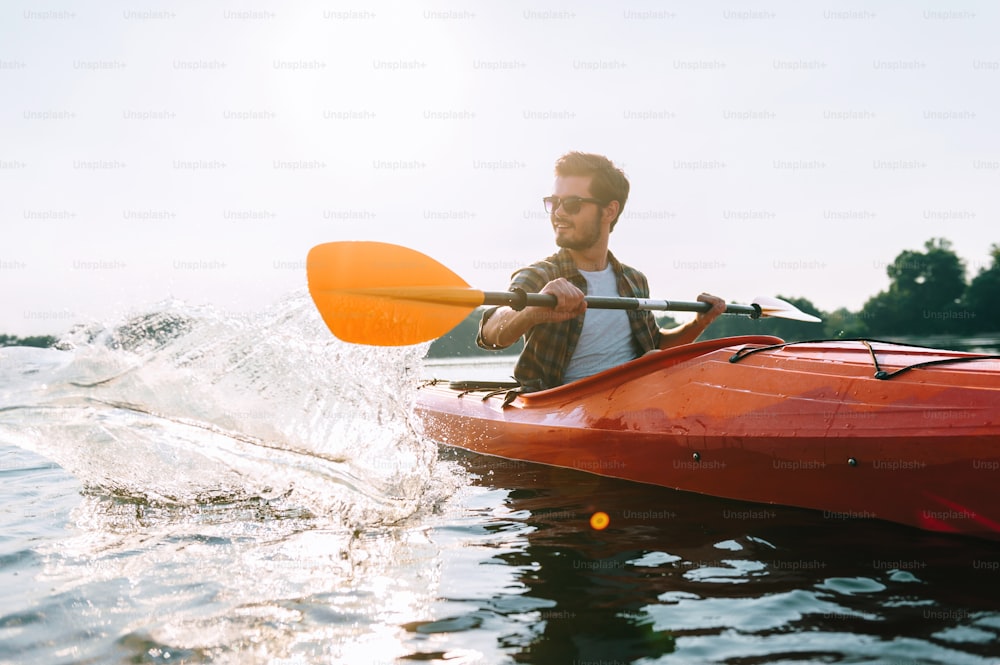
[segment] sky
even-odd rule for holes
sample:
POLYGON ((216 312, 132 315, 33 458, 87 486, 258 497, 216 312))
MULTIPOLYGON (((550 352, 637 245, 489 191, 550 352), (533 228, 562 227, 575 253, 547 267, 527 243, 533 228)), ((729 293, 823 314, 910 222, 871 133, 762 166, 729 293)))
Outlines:
POLYGON ((407 245, 439 260, 481 290, 504 290, 512 271, 555 250, 541 198, 552 192, 554 160, 571 149, 606 154, 629 176, 633 191, 610 241, 617 258, 646 272, 653 298, 691 300, 704 290, 738 303, 775 295, 807 298, 822 310, 856 309, 889 284, 885 268, 903 249, 919 250, 932 237, 946 237, 973 274, 989 265, 990 245, 1000 242, 997 210, 1000 179, 1000 5, 994 2, 567 2, 252 2, 7 2, 0 16, 0 334, 59 334, 80 321, 105 321, 173 299, 247 316, 306 286, 305 258, 310 246, 335 240, 376 240, 407 245))

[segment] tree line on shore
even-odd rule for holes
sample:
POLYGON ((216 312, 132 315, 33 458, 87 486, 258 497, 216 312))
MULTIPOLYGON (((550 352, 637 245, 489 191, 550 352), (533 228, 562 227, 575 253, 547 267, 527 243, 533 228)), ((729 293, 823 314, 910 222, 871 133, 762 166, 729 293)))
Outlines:
POLYGON ((41 336, 35 336, 21 337, 5 334, 0 334, 0 347, 11 346, 50 347, 57 341, 56 337, 47 335, 41 336))

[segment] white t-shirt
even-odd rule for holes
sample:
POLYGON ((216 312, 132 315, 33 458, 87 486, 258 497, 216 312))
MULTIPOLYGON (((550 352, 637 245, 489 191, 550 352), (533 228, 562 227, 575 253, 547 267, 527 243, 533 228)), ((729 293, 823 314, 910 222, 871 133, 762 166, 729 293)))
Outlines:
MULTIPOLYGON (((587 308, 581 335, 564 375, 564 382, 569 383, 637 358, 631 329, 626 311, 622 310, 587 308)), ((616 277, 612 268, 609 264, 605 270, 596 272, 580 271, 587 283, 587 294, 592 296, 611 297, 618 297, 616 277)))

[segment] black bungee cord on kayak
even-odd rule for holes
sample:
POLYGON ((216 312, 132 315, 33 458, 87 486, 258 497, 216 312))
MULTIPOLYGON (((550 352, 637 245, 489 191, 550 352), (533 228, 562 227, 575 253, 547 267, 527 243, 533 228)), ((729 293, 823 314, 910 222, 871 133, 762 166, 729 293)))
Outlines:
MULTIPOLYGON (((943 358, 916 363, 891 371, 887 371, 882 369, 872 343, 896 344, 888 341, 863 338, 847 338, 838 340, 821 339, 797 341, 758 347, 740 349, 729 358, 729 363, 735 363, 750 355, 763 351, 774 350, 798 344, 808 344, 835 341, 855 341, 864 344, 870 353, 875 370, 874 378, 881 380, 888 380, 912 369, 923 368, 936 365, 983 360, 1000 359, 1000 354, 976 354, 947 358, 943 358)), ((925 346, 915 345, 907 345, 930 350, 941 350, 925 346)))

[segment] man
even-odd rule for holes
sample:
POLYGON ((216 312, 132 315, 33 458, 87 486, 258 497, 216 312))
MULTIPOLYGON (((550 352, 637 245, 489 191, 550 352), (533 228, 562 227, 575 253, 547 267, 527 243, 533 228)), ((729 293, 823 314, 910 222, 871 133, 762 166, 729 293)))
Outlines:
POLYGON ((554 194, 544 200, 560 251, 546 259, 515 272, 509 289, 555 295, 559 304, 554 308, 528 306, 518 312, 507 306, 486 310, 480 325, 477 344, 484 349, 503 349, 525 336, 525 346, 515 367, 515 377, 525 390, 546 389, 574 381, 615 366, 653 350, 691 342, 726 308, 723 299, 702 293, 697 300, 712 303, 711 311, 697 314, 692 321, 669 330, 659 329, 652 312, 635 310, 587 310, 584 295, 649 298, 648 282, 642 273, 621 263, 609 251, 609 237, 626 203, 630 186, 623 172, 604 156, 570 151, 556 162, 554 194))

